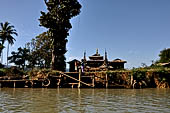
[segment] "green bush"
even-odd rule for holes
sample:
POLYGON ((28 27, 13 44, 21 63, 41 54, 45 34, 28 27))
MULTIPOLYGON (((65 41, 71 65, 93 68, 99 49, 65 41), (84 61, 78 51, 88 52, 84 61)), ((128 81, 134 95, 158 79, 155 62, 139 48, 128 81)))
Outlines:
POLYGON ((6 70, 2 68, 0 70, 0 77, 3 76, 7 75, 6 74, 5 72, 6 70))

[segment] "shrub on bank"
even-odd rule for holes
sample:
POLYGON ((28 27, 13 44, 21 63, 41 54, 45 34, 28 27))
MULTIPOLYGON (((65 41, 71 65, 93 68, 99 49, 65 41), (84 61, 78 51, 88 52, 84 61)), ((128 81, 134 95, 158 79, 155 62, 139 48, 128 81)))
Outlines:
POLYGON ((6 74, 6 70, 2 68, 0 70, 0 77, 7 75, 6 74))
POLYGON ((17 79, 15 80, 19 79, 22 79, 22 76, 26 73, 24 71, 19 69, 16 67, 13 67, 9 68, 1 68, 0 71, 0 75, 1 79, 17 79))

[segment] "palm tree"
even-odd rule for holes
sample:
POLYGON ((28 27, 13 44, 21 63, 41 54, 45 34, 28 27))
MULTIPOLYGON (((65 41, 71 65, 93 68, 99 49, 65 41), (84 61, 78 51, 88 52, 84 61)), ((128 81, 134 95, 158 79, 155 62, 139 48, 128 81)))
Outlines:
POLYGON ((8 43, 7 52, 7 67, 8 65, 8 58, 9 48, 9 44, 13 45, 15 40, 16 39, 12 36, 13 34, 17 36, 19 35, 17 34, 15 28, 14 30, 14 26, 10 25, 10 23, 6 22, 3 24, 4 23, 0 23, 0 28, 1 26, 0 33, 0 40, 2 45, 4 45, 5 41, 9 42, 8 43))

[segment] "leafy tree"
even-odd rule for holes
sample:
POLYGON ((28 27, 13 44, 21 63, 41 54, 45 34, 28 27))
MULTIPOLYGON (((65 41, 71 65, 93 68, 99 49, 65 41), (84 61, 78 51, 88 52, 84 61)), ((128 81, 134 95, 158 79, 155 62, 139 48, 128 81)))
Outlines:
POLYGON ((35 53, 36 53, 38 54, 40 58, 39 57, 40 61, 39 59, 40 62, 39 62, 41 66, 39 67, 44 68, 50 68, 51 58, 52 51, 51 49, 51 45, 52 41, 48 36, 47 32, 45 32, 41 34, 35 38, 35 42, 36 48, 35 53))
POLYGON ((160 56, 160 60, 157 62, 164 63, 170 62, 170 48, 166 49, 165 49, 161 51, 160 50, 159 58, 160 56))
POLYGON ((0 32, 0 36, 2 47, 4 44, 6 40, 8 42, 7 55, 7 66, 8 64, 8 58, 9 48, 9 44, 12 44, 10 45, 14 44, 15 38, 11 35, 15 35, 18 36, 18 33, 17 35, 15 28, 14 30, 14 26, 10 25, 10 23, 6 22, 3 24, 4 23, 0 23, 1 27, 0 32))
POLYGON ((22 47, 18 48, 18 52, 13 52, 15 51, 11 52, 12 56, 8 57, 8 59, 10 63, 14 63, 16 65, 20 68, 24 68, 23 69, 26 67, 26 63, 29 59, 29 49, 25 48, 20 48, 22 47))
POLYGON ((30 48, 30 56, 29 63, 29 67, 34 68, 34 67, 45 68, 50 68, 51 58, 51 46, 52 40, 48 38, 48 36, 47 32, 45 32, 41 34, 40 35, 33 39, 32 40, 31 42, 26 44, 26 46, 29 50, 30 48))
POLYGON ((26 45, 26 47, 29 51, 29 55, 28 66, 30 68, 34 68, 35 67, 37 63, 36 62, 37 58, 37 54, 33 54, 34 50, 35 52, 35 46, 36 48, 35 43, 35 39, 32 39, 30 43, 29 41, 26 45))
POLYGON ((72 27, 70 20, 72 17, 77 16, 80 12, 80 10, 81 6, 77 0, 44 0, 47 7, 48 12, 47 13, 43 12, 40 13, 42 14, 40 17, 40 25, 45 27, 48 28, 48 36, 52 41, 52 69, 55 70, 65 71, 66 64, 65 62, 65 58, 64 54, 65 54, 67 50, 66 51, 67 36, 69 35, 69 31, 72 27))

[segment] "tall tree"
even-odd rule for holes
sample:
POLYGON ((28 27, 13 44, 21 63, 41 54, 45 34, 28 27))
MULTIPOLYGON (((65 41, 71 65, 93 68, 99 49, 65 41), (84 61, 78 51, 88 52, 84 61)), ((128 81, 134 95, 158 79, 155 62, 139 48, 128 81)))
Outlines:
POLYGON ((0 36, 2 47, 4 44, 6 40, 8 42, 7 53, 7 66, 8 64, 8 58, 9 48, 9 44, 12 44, 10 45, 14 44, 15 38, 14 39, 13 35, 19 36, 18 35, 16 32, 16 30, 15 30, 13 25, 9 25, 11 24, 7 22, 3 23, 0 23, 1 28, 0 31, 0 36))
POLYGON ((47 7, 48 12, 47 13, 43 12, 40 13, 42 14, 40 17, 40 25, 45 27, 48 28, 48 37, 52 39, 52 69, 55 70, 65 71, 66 64, 65 62, 65 58, 64 54, 65 54, 67 50, 66 51, 67 36, 69 35, 69 31, 72 27, 70 20, 72 17, 77 16, 80 12, 81 6, 77 0, 44 0, 47 7))

